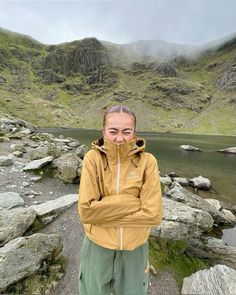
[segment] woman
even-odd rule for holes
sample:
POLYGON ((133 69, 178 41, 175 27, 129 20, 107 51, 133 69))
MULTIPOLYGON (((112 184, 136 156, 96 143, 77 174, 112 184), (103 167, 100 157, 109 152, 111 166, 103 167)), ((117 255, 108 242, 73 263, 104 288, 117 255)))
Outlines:
POLYGON ((84 157, 83 165, 80 183, 78 208, 81 220, 84 226, 85 236, 81 251, 81 259, 79 273, 79 295, 103 295, 107 294, 124 295, 145 295, 148 287, 148 273, 149 269, 148 258, 148 246, 147 242, 151 227, 161 224, 162 214, 162 198, 159 174, 156 159, 152 154, 144 152, 145 140, 136 137, 136 115, 126 106, 115 106, 107 110, 104 116, 103 127, 103 138, 92 143, 92 149, 84 157))

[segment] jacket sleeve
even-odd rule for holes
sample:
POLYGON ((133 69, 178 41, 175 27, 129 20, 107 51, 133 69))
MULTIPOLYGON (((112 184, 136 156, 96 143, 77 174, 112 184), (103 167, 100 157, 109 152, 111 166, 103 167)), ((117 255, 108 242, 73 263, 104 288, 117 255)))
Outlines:
POLYGON ((159 172, 156 159, 152 154, 149 154, 149 158, 145 172, 144 177, 144 182, 140 192, 140 197, 141 205, 139 211, 133 212, 125 216, 119 218, 114 222, 110 223, 108 227, 121 225, 125 227, 150 227, 158 225, 161 223, 163 214, 162 197, 159 172))
POLYGON ((114 195, 102 197, 99 188, 96 168, 92 160, 90 160, 92 153, 87 153, 84 158, 80 182, 79 194, 78 209, 81 220, 84 224, 102 224, 109 223, 120 218, 124 216, 135 212, 139 210, 141 204, 140 199, 129 194, 124 194, 114 195))

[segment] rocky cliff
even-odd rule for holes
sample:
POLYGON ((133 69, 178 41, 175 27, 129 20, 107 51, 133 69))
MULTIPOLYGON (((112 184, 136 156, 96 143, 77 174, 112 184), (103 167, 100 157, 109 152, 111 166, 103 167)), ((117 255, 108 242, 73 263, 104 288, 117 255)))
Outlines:
POLYGON ((222 134, 235 135, 236 125, 236 37, 232 36, 221 43, 202 47, 204 49, 165 43, 160 41, 144 41, 128 45, 118 45, 100 41, 92 38, 55 45, 44 45, 29 37, 1 29, 0 34, 0 113, 8 113, 28 120, 41 126, 79 127, 100 128, 102 123, 97 118, 102 116, 104 109, 108 106, 121 103, 132 107, 136 112, 139 119, 138 128, 149 130, 212 134, 222 134), (190 57, 197 50, 198 54, 190 57))

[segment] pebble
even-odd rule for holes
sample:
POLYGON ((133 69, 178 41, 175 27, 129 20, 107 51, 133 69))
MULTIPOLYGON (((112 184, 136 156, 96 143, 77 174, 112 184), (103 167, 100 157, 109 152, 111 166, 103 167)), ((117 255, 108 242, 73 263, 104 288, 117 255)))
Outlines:
POLYGON ((42 178, 41 176, 35 176, 37 177, 33 177, 29 179, 34 182, 37 182, 43 179, 42 178))
POLYGON ((30 185, 30 183, 25 181, 24 180, 22 184, 24 188, 25 187, 26 187, 30 185))

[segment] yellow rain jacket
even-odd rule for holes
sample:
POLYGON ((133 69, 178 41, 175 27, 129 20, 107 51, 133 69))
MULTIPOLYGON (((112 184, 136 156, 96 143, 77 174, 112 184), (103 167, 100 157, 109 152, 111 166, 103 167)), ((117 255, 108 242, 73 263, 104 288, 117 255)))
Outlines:
POLYGON ((140 138, 120 144, 114 143, 102 138, 92 143, 92 149, 86 154, 84 158, 80 183, 78 208, 81 220, 84 226, 85 232, 90 240, 103 247, 116 250, 132 250, 142 245, 147 241, 151 228, 161 223, 163 213, 162 206, 162 197, 159 173, 155 157, 151 153, 144 152, 145 146, 145 140, 140 138))

